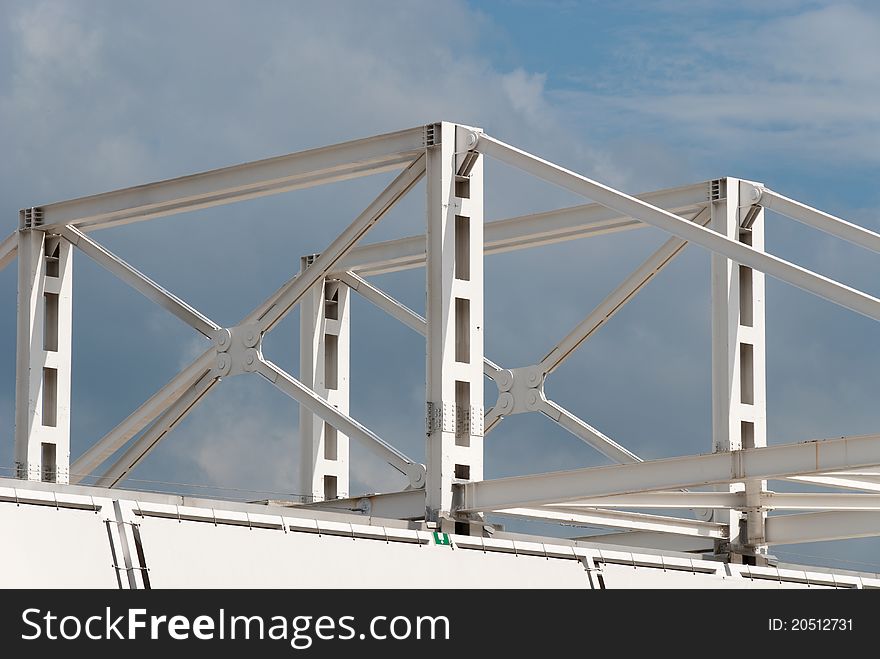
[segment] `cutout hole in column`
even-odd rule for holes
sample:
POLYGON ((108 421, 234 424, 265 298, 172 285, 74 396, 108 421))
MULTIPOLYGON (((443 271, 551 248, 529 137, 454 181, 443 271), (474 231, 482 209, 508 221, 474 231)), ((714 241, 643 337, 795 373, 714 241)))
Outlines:
POLYGON ((41 480, 44 482, 57 482, 56 444, 52 443, 44 442, 41 445, 41 465, 42 469, 41 480))
POLYGON ((457 479, 466 480, 470 480, 470 466, 463 464, 455 464, 454 471, 454 477, 457 479))
POLYGON ((739 265, 740 319, 740 324, 749 327, 753 327, 753 270, 747 266, 739 265))
POLYGON ((338 389, 338 336, 331 334, 326 334, 324 338, 324 387, 329 390, 334 390, 338 389))
POLYGON ((465 298, 455 298, 455 361, 462 363, 470 363, 470 301, 465 298))
POLYGON ((60 275, 60 237, 56 236, 47 236, 44 240, 45 276, 58 278, 60 275))
POLYGON ((456 176, 455 181, 455 195, 456 197, 465 199, 470 198, 470 178, 466 176, 456 176))
POLYGON ((59 295, 51 293, 44 293, 43 343, 43 349, 46 351, 56 352, 58 348, 59 295))
POLYGON ((754 375, 753 352, 753 345, 745 343, 740 343, 740 367, 741 403, 746 404, 754 404, 754 375))
POLYGON ((336 461, 338 459, 337 436, 337 432, 336 428, 325 422, 324 425, 324 460, 336 461))
POLYGON ((456 380, 455 385, 456 409, 456 421, 455 444, 459 446, 470 446, 470 427, 471 423, 470 416, 470 383, 466 381, 460 381, 456 380))
POLYGON ((755 448, 755 423, 748 421, 741 421, 741 445, 743 449, 755 448))
POLYGON ((455 277, 460 280, 470 281, 470 217, 455 215, 455 250, 454 254, 455 268, 455 277))
POLYGON ((324 289, 324 302, 325 318, 329 319, 338 320, 339 316, 339 285, 335 282, 326 282, 324 289))
POLYGON ((337 489, 337 476, 326 475, 323 477, 324 491, 324 500, 334 500, 338 498, 337 489))
POLYGON ((54 428, 57 424, 57 369, 45 367, 43 369, 42 396, 42 414, 41 425, 54 428))

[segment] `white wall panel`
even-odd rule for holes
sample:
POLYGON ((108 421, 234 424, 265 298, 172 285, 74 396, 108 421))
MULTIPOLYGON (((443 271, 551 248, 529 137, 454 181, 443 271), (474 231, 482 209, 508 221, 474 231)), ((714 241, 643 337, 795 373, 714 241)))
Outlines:
POLYGON ((104 521, 104 512, 24 504, 19 506, 12 502, 0 502, 0 524, 4 538, 0 546, 0 588, 118 588, 109 539, 104 521))
POLYGON ((254 528, 192 521, 146 517, 141 520, 141 535, 152 585, 156 588, 189 587, 251 587, 304 588, 340 587, 365 588, 453 588, 457 587, 510 588, 590 588, 585 566, 580 561, 456 548, 432 544, 428 545, 311 533, 254 528))

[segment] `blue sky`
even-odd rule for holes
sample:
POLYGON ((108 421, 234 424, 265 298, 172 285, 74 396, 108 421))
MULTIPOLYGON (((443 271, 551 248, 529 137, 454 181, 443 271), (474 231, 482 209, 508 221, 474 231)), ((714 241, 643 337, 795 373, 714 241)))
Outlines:
MULTIPOLYGON (((880 14, 875 3, 821 2, 619 2, 426 2, 23 2, 0 0, 0 205, 9 231, 25 207, 444 119, 481 126, 491 134, 631 193, 730 175, 748 178, 866 226, 879 230, 880 102, 880 14)), ((710 450, 708 254, 693 246, 575 355, 546 386, 550 395, 647 459, 710 450)), ((320 251, 389 180, 374 178, 100 232, 97 239, 222 324, 233 323, 298 268, 298 255, 320 251)), ((878 325, 778 282, 768 281, 768 424, 771 443, 878 431, 878 325)), ((118 422, 202 349, 201 339, 78 254, 75 273, 73 449, 74 456, 118 422)), ((486 355, 511 368, 534 362, 664 238, 658 231, 647 230, 487 259, 486 355)), ((161 489, 163 481, 296 494, 296 407, 255 377, 226 381, 136 473, 129 486, 161 489)), ((414 457, 423 456, 423 340, 358 300, 353 309, 353 414, 414 457)), ((487 443, 487 477, 601 464, 602 458, 541 418, 509 418, 487 443)), ((768 216, 767 245, 772 252, 872 293, 880 293, 877 257, 775 216, 768 216)), ((486 215, 489 220, 579 202, 494 163, 488 165, 486 215)), ((0 422, 0 467, 12 464, 16 273, 9 267, 0 278, 0 422)), ((876 541, 862 540, 777 551, 792 560, 876 562, 876 541)), ((422 233, 422 193, 418 189, 376 229, 370 240, 422 233)), ((354 483, 366 492, 400 488, 395 473, 355 447, 354 483)), ((265 353, 295 372, 298 322, 294 314, 265 341, 265 353)), ((376 282, 420 311, 424 305, 420 271, 380 277, 376 282)))

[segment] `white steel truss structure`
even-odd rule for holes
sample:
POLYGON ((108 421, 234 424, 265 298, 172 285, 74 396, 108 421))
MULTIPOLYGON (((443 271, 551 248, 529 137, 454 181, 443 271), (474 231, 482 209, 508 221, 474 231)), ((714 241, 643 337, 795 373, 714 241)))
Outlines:
POLYGON ((879 253, 880 235, 782 196, 759 183, 729 177, 633 197, 501 142, 474 127, 443 122, 394 133, 20 211, 19 229, 0 243, 0 269, 19 257, 15 456, 19 479, 116 487, 221 380, 247 372, 259 374, 300 404, 301 480, 308 505, 423 522, 428 528, 465 535, 491 534, 485 513, 624 530, 603 539, 641 546, 709 547, 731 562, 763 563, 770 545, 880 535, 880 435, 767 445, 765 392, 764 275, 768 275, 879 321, 879 299, 768 253, 764 247, 764 208, 879 253), (544 395, 544 381, 691 243, 711 251, 712 395, 712 454, 646 461, 544 395), (233 327, 222 327, 95 242, 88 234, 103 228, 389 171, 400 173, 321 254, 304 256, 292 278, 233 327), (71 463, 69 457, 72 281, 74 247, 208 339, 205 352, 71 463), (505 369, 483 356, 483 260, 486 255, 640 228, 654 225, 671 237, 533 366, 505 369), (349 415, 350 295, 359 294, 426 338, 426 461, 420 465, 349 415), (483 441, 509 415, 539 411, 618 464, 484 481, 483 441), (582 196, 591 204, 489 222, 483 220, 483 157, 493 158, 582 196), (349 490, 349 439, 360 442, 409 480, 403 492, 356 497, 349 490), (426 231, 412 237, 364 245, 363 237, 422 179, 427 179, 426 231), (262 339, 298 304, 301 311, 300 377, 287 373, 262 354, 262 339), (370 283, 371 275, 421 267, 426 269, 426 316, 422 317, 370 283), (786 479, 848 490, 836 493, 777 493, 768 490, 767 479, 786 479), (483 411, 484 376, 498 387, 497 403, 483 411), (662 513, 691 510, 696 520, 662 513))

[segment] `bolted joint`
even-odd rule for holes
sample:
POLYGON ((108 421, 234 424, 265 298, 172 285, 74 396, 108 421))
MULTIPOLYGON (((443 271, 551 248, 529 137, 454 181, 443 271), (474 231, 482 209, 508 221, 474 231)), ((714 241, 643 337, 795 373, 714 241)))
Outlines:
POLYGON ((493 409, 502 416, 528 412, 539 411, 545 398, 543 388, 546 374, 539 365, 524 367, 500 371, 496 380, 499 390, 498 399, 493 409))
POLYGON ((409 480, 410 486, 415 489, 421 489, 425 487, 426 481, 426 469, 425 465, 418 463, 411 463, 406 470, 406 475, 409 480))
POLYGON ((245 325, 231 328, 222 328, 216 331, 213 338, 214 345, 217 352, 214 369, 216 377, 222 377, 234 375, 246 372, 256 372, 261 360, 261 344, 262 334, 256 325, 245 325))

